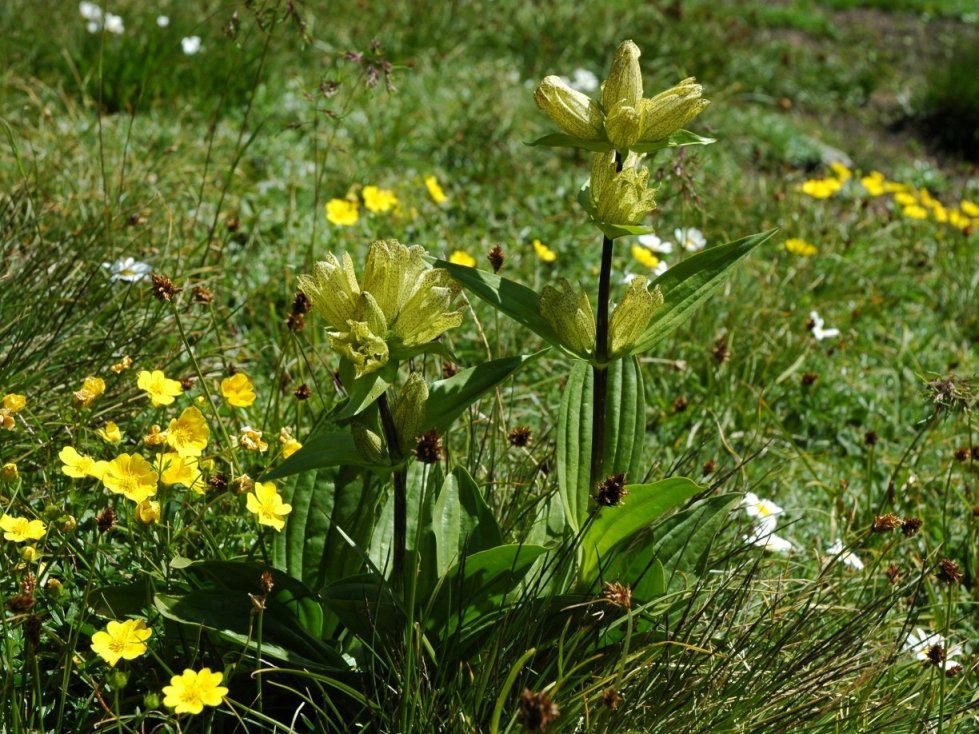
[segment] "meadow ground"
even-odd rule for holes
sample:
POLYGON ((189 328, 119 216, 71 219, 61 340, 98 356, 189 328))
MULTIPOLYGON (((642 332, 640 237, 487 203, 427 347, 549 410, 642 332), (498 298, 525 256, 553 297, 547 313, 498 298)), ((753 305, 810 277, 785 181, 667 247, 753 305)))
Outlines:
MULTIPOLYGON (((0 459, 2 641, 0 647, 0 731, 978 732, 979 440, 975 426, 979 283, 979 14, 969 0, 600 3, 481 1, 463 3, 137 2, 10 1, 0 5, 0 459), (526 145, 555 128, 533 101, 542 78, 559 73, 594 96, 620 41, 636 41, 647 96, 695 75, 712 105, 686 127, 718 142, 659 151, 647 158, 658 207, 645 221, 659 238, 618 237, 612 253, 612 302, 623 299, 629 276, 663 277, 724 243, 778 227, 687 320, 638 357, 631 383, 616 377, 609 409, 639 426, 622 513, 653 513, 651 495, 678 497, 627 536, 605 507, 586 522, 565 509, 576 435, 567 425, 586 364, 555 347, 523 365, 502 361, 549 347, 539 333, 464 289, 461 324, 392 360, 381 382, 363 382, 326 333, 328 319, 297 295, 299 277, 331 253, 348 252, 360 274, 373 239, 422 245, 432 256, 492 272, 491 249, 502 248, 501 275, 539 292, 563 278, 583 286, 596 306, 603 239, 575 200, 592 167, 590 151, 526 145), (403 468, 412 413, 432 418, 439 408, 440 445, 403 468), (398 480, 408 493, 406 560, 397 554, 398 480), (298 448, 309 470, 260 481, 298 448), (478 373, 452 373, 486 363, 499 366, 477 391, 478 373), (389 382, 396 428, 377 400, 389 382), (429 407, 413 394, 419 376, 429 383, 429 407), (391 567, 411 563, 406 582, 391 567)), ((438 300, 426 301, 423 322, 435 324, 438 300)))

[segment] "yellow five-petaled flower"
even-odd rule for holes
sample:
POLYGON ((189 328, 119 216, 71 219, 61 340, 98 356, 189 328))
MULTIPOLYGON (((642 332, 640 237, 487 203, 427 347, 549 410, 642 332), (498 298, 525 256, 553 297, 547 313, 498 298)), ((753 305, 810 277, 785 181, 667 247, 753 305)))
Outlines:
POLYGON ((253 492, 247 494, 246 506, 249 511, 257 515, 259 524, 270 526, 279 531, 283 529, 285 524, 284 517, 291 512, 292 508, 290 504, 283 502, 273 482, 256 482, 253 492))
POLYGON ((249 407, 255 402, 256 398, 253 384, 246 374, 240 372, 221 381, 221 391, 228 404, 233 407, 249 407))
POLYGON ((154 407, 164 406, 173 403, 176 397, 182 394, 183 390, 179 381, 167 378, 161 370, 147 371, 140 371, 137 377, 137 386, 148 394, 154 407))
POLYGON ((152 635, 152 631, 146 627, 145 620, 110 621, 104 629, 93 634, 91 649, 107 662, 112 667, 121 659, 131 660, 141 656, 147 652, 146 640, 152 635))
POLYGON ((163 687, 164 699, 164 705, 174 709, 177 714, 186 713, 199 715, 205 706, 219 706, 229 689, 220 685, 223 679, 223 672, 213 672, 207 667, 198 672, 191 669, 185 669, 181 675, 176 675, 171 678, 171 685, 163 687))
POLYGON ((22 517, 17 517, 4 514, 0 517, 0 530, 4 530, 4 539, 16 542, 25 542, 31 540, 37 540, 43 537, 46 531, 46 527, 43 521, 36 519, 32 520, 22 517))
POLYGON ((208 444, 209 428, 203 415, 197 407, 192 406, 183 410, 179 417, 170 421, 166 434, 167 443, 178 454, 182 456, 200 456, 208 444))
POLYGON ((152 464, 138 454, 129 454, 123 453, 107 464, 102 479, 103 485, 113 493, 122 494, 133 502, 138 503, 156 494, 157 488, 158 475, 152 464))

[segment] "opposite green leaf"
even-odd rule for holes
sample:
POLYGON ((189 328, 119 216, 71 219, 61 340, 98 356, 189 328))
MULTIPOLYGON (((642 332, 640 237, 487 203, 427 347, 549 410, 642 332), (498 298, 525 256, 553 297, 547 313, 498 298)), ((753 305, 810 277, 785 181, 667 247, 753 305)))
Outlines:
POLYGON ((582 149, 597 152, 605 152, 611 150, 611 145, 608 141, 602 140, 589 141, 580 139, 570 135, 562 133, 552 133, 526 143, 526 145, 534 147, 542 146, 547 147, 568 147, 582 149))
POLYGON ((630 147, 631 150, 638 153, 649 153, 668 148, 681 147, 696 145, 708 145, 716 142, 717 139, 701 136, 686 130, 679 130, 663 140, 654 141, 646 143, 638 143, 630 147))
POLYGON ((646 352, 671 333, 691 317, 695 309, 726 281, 735 265, 756 247, 771 238, 777 230, 773 229, 766 232, 753 235, 725 244, 709 248, 692 256, 666 271, 653 282, 653 287, 660 286, 665 303, 653 314, 649 327, 630 352, 635 355, 646 352))

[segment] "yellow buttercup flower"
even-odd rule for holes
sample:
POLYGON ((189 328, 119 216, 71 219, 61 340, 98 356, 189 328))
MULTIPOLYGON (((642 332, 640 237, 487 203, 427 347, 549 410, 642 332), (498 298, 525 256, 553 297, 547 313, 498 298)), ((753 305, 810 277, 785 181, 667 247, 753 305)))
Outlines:
POLYGON ((386 189, 382 189, 373 185, 369 185, 364 187, 361 193, 365 206, 369 211, 378 213, 390 211, 398 206, 399 202, 393 191, 386 189))
POLYGON ((785 241, 785 248, 788 252, 805 257, 810 257, 814 255, 818 252, 817 248, 813 245, 801 239, 795 238, 791 238, 785 241))
POLYGON ((335 198, 330 200, 325 206, 326 214, 328 221, 334 225, 343 226, 351 226, 357 223, 359 219, 359 205, 357 201, 353 201, 335 198))
POLYGON ((119 443, 122 439, 123 435, 118 425, 113 421, 108 421, 104 428, 97 429, 98 435, 104 440, 109 443, 119 443))
POLYGON ((17 517, 4 514, 0 517, 0 530, 4 530, 4 539, 15 542, 24 542, 32 540, 39 540, 46 534, 46 527, 44 522, 38 519, 30 520, 23 517, 17 517))
POLYGON ((136 515, 138 520, 144 524, 159 523, 161 518, 161 508, 160 503, 149 499, 145 499, 136 506, 136 515))
POLYGON ((205 486, 198 459, 194 456, 183 456, 174 452, 167 452, 160 457, 160 481, 167 486, 180 484, 184 486, 198 494, 204 494, 205 486))
POLYGON ((844 164, 838 161, 830 162, 830 168, 836 178, 841 181, 846 181, 852 177, 852 171, 844 164))
POLYGON ((885 193, 885 177, 880 171, 874 171, 860 179, 861 184, 870 196, 879 196, 885 193))
POLYGON ((82 407, 88 407, 100 396, 105 392, 106 386, 104 381, 101 377, 88 376, 83 381, 81 388, 73 393, 76 402, 82 407))
POLYGON ((907 192, 897 192, 893 198, 896 203, 902 206, 914 206, 918 204, 918 200, 916 196, 907 192))
POLYGON ((447 195, 445 194, 436 177, 432 175, 424 177, 424 182, 429 194, 435 203, 440 204, 445 203, 448 199, 447 195))
POLYGON ((288 458, 302 447, 301 443, 293 437, 289 428, 283 427, 280 431, 279 439, 282 446, 282 456, 285 460, 288 458))
POLYGON ((532 245, 539 259, 546 263, 553 263, 557 258, 557 253, 544 244, 538 239, 534 239, 532 245))
POLYGON ((648 249, 639 245, 632 245, 631 252, 633 258, 643 265, 651 269, 659 265, 659 258, 648 249))
POLYGON ((811 179, 804 182, 800 188, 802 192, 811 197, 819 199, 829 198, 839 191, 843 184, 839 179, 831 177, 827 178, 811 179))
POLYGON ((26 407, 27 399, 24 395, 13 393, 8 393, 2 399, 2 408, 6 410, 11 414, 16 413, 26 407))
POLYGON ((974 218, 979 216, 979 205, 969 200, 961 200, 959 209, 966 215, 974 218))
POLYGON ((179 417, 170 421, 166 434, 167 444, 175 451, 182 456, 200 456, 208 444, 209 428, 203 415, 197 407, 192 406, 183 410, 179 417))
POLYGON ((162 370, 147 371, 143 370, 137 375, 137 386, 146 392, 154 407, 172 404, 177 396, 181 395, 183 390, 179 381, 166 378, 162 370))
POLYGON ((124 453, 109 462, 102 477, 103 485, 113 493, 122 494, 133 502, 138 503, 156 494, 158 477, 156 470, 148 461, 138 454, 129 455, 124 453))
POLYGON ((229 689, 220 685, 223 679, 223 673, 213 672, 207 667, 198 672, 191 669, 185 669, 181 675, 174 675, 171 679, 171 684, 163 688, 165 706, 173 708, 176 714, 200 714, 205 706, 217 707, 221 704, 224 696, 228 694, 229 689))
POLYGON ((221 383, 221 391, 228 404, 233 407, 249 407, 255 402, 256 398, 253 384, 246 374, 239 372, 232 376, 223 379, 221 383))
POLYGON ((473 257, 464 251, 460 250, 456 250, 449 256, 448 261, 451 263, 460 265, 466 267, 475 267, 477 261, 473 257))
POLYGON ((66 446, 59 453, 59 457, 62 462, 62 473, 73 478, 82 478, 91 477, 101 480, 108 463, 104 461, 97 461, 91 457, 79 453, 74 447, 66 446))
POLYGON ((915 204, 914 204, 903 207, 902 214, 906 217, 919 220, 927 218, 928 214, 927 210, 925 208, 915 204))
POLYGON ((152 634, 152 630, 147 627, 144 620, 110 621, 104 630, 100 630, 92 635, 91 649, 111 666, 115 666, 120 659, 132 660, 145 654, 148 648, 146 642, 152 634))
POLYGON ((960 229, 965 229, 972 225, 970 218, 963 215, 961 211, 957 209, 953 209, 948 211, 948 223, 960 229))
POLYGON ((284 517, 291 512, 292 506, 283 502, 273 482, 256 482, 253 492, 247 494, 246 505, 247 510, 257 515, 259 524, 272 527, 278 531, 282 530, 285 524, 284 517))

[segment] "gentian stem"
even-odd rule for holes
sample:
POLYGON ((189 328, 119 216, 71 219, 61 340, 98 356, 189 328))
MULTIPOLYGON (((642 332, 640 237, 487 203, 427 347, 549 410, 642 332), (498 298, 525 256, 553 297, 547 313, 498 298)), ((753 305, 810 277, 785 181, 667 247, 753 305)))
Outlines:
MULTIPOLYGON (((402 588, 404 583, 404 574, 406 551, 407 527, 407 502, 406 471, 403 467, 393 471, 394 495, 393 581, 395 588, 402 588)), ((384 435, 392 462, 399 463, 403 457, 392 414, 387 401, 386 394, 382 394, 378 400, 378 404, 384 435)))
MULTIPOLYGON (((607 369, 608 351, 608 335, 610 288, 613 248, 613 240, 606 235, 603 239, 603 244, 598 296, 596 330, 595 364, 593 368, 594 379, 592 429, 592 443, 590 485, 593 489, 603 478, 603 459, 605 447, 605 416, 606 412, 608 375, 607 369)), ((621 153, 615 152, 616 172, 621 172, 623 165, 621 153)))

